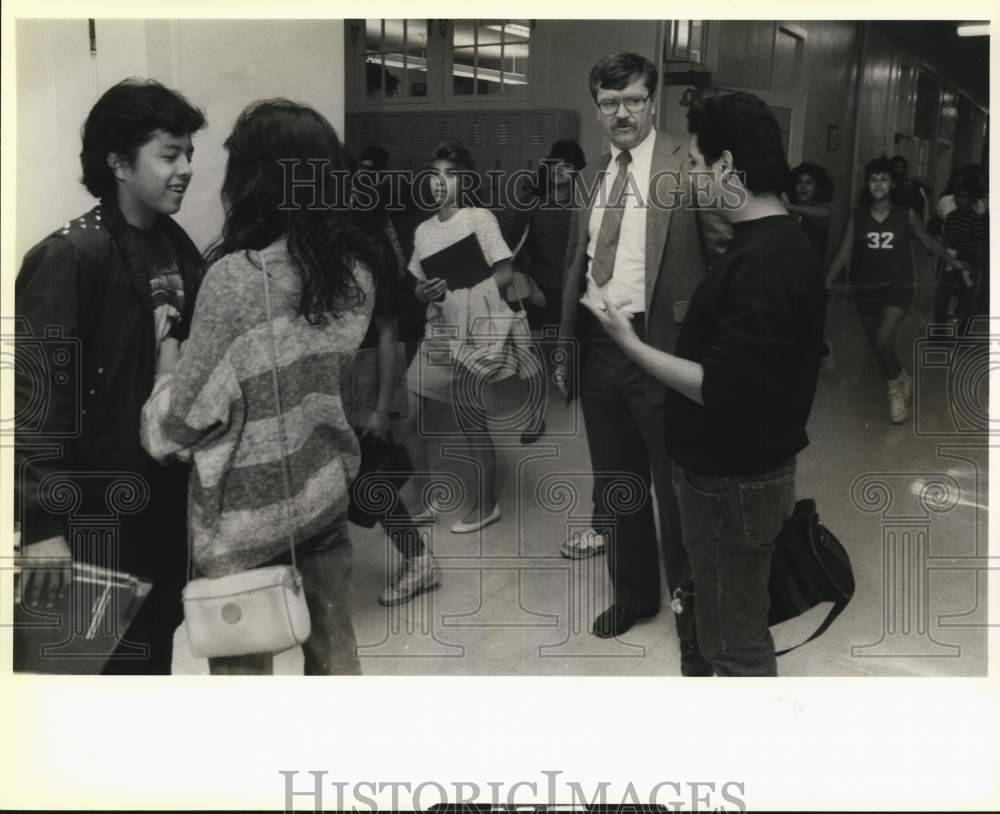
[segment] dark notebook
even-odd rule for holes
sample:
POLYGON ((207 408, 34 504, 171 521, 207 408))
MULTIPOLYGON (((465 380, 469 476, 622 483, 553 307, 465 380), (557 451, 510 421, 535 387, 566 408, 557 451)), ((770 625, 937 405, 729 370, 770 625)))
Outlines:
POLYGON ((475 234, 471 232, 468 236, 434 254, 420 260, 421 267, 427 279, 439 278, 444 280, 449 290, 455 290, 473 287, 493 275, 493 268, 487 263, 475 234))

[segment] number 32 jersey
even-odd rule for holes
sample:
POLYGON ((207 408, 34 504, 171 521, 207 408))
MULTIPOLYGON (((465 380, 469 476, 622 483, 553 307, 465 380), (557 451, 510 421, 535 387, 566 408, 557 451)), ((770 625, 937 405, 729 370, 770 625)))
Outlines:
POLYGON ((853 212, 854 244, 852 266, 852 279, 855 285, 882 285, 892 283, 912 283, 914 278, 911 244, 911 234, 908 222, 909 211, 907 207, 893 206, 887 218, 882 223, 873 218, 868 207, 858 207, 853 212))

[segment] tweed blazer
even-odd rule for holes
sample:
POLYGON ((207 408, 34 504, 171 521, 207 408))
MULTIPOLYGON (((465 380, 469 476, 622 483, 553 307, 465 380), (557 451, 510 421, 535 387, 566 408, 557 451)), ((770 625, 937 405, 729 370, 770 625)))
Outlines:
MULTIPOLYGON (((658 131, 654 143, 648 194, 644 202, 647 207, 645 246, 645 308, 646 342, 661 350, 672 351, 691 296, 706 271, 707 255, 700 214, 693 207, 686 172, 686 151, 684 142, 658 131)), ((579 299, 585 291, 588 262, 589 223, 594 201, 600 198, 592 191, 599 189, 600 174, 607 171, 612 156, 608 152, 584 169, 578 180, 576 205, 568 243, 561 314, 560 341, 567 356, 567 381, 568 401, 576 397, 584 347, 577 339, 581 305, 579 299)), ((663 404, 665 385, 647 376, 647 390, 653 404, 663 404)))

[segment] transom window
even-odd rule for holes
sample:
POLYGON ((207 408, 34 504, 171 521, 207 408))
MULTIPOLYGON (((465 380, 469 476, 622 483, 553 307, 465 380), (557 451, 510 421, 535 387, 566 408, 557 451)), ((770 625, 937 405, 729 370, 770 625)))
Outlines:
POLYGON ((428 53, 429 19, 367 19, 366 24, 366 51, 365 55, 366 95, 369 100, 427 97, 428 92, 429 57, 428 53))
POLYGON ((528 82, 528 65, 532 27, 529 20, 455 20, 453 24, 451 92, 456 95, 517 95, 526 93, 528 82))

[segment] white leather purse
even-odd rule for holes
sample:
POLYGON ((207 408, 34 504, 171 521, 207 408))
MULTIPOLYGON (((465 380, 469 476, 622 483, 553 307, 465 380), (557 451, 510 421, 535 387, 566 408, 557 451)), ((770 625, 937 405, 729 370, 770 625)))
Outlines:
POLYGON ((281 449, 282 475, 285 494, 285 511, 292 565, 277 565, 239 572, 221 577, 190 579, 192 566, 190 531, 189 536, 189 580, 182 594, 186 629, 191 651, 197 657, 218 657, 281 652, 306 641, 311 633, 311 621, 303 588, 303 581, 296 562, 294 525, 291 518, 290 488, 283 416, 278 379, 277 353, 273 327, 266 264, 261 253, 266 305, 272 357, 272 375, 281 449))

